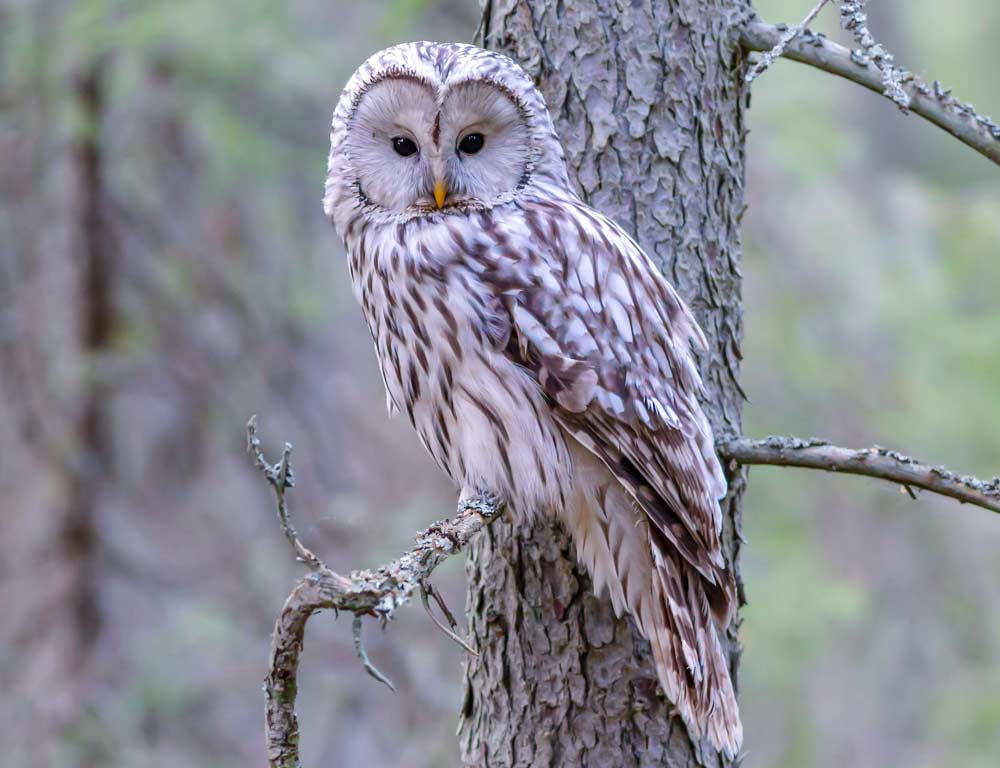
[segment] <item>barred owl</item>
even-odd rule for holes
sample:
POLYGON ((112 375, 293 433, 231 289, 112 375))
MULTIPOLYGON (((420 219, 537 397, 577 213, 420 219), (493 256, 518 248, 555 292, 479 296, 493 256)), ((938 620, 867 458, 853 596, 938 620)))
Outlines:
POLYGON ((468 498, 487 491, 503 498, 514 516, 559 515, 571 534, 579 561, 619 616, 627 612, 650 643, 659 680, 692 734, 731 756, 741 747, 742 731, 727 662, 718 638, 736 609, 735 581, 722 553, 720 505, 727 485, 713 446, 712 431, 697 399, 702 387, 691 349, 707 343, 686 305, 623 228, 583 203, 569 183, 563 152, 542 97, 526 74, 509 58, 468 45, 420 42, 393 47, 370 57, 349 80, 333 116, 324 208, 347 247, 350 275, 374 341, 391 413, 403 410, 436 464, 468 498))

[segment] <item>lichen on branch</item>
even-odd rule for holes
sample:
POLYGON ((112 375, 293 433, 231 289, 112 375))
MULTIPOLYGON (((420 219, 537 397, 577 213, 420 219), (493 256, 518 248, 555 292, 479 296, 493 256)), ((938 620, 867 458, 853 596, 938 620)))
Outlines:
POLYGON ((863 2, 842 2, 841 6, 841 25, 854 35, 860 47, 851 50, 805 28, 772 25, 755 18, 741 28, 740 37, 743 48, 765 54, 751 72, 757 74, 776 57, 780 56, 809 65, 852 81, 889 98, 905 112, 911 112, 931 122, 1000 166, 1000 125, 968 103, 962 103, 936 80, 929 84, 913 73, 899 67, 891 53, 877 43, 868 28, 863 2))

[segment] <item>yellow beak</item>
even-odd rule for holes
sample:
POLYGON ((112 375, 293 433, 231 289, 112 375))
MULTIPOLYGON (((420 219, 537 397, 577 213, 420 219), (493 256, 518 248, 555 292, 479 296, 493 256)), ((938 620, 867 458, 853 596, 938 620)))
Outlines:
POLYGON ((438 209, 443 207, 447 194, 447 189, 443 181, 439 179, 435 181, 434 190, 434 196, 438 209))

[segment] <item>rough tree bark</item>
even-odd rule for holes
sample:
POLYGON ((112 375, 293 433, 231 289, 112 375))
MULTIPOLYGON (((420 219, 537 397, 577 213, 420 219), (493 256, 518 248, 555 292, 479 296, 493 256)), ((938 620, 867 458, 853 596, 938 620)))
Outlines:
MULTIPOLYGON (((585 199, 626 227, 654 259, 692 307, 710 342, 711 354, 699 362, 707 388, 706 407, 717 433, 740 434, 741 392, 738 382, 741 326, 740 218, 744 208, 744 126, 741 84, 743 67, 738 28, 751 14, 746 0, 668 0, 640 3, 540 0, 496 0, 486 3, 481 35, 486 46, 506 52, 525 66, 542 88, 567 153, 570 171, 585 199)), ((468 661, 460 736, 463 761, 470 766, 573 766, 722 765, 725 761, 706 745, 694 745, 658 690, 649 648, 628 621, 616 621, 608 601, 595 598, 588 578, 575 565, 571 542, 558 524, 516 527, 501 519, 473 543, 468 563, 468 615, 479 657, 468 661)), ((743 476, 735 471, 723 507, 726 521, 725 550, 737 569, 743 476)), ((740 650, 734 628, 728 643, 734 673, 740 650)))

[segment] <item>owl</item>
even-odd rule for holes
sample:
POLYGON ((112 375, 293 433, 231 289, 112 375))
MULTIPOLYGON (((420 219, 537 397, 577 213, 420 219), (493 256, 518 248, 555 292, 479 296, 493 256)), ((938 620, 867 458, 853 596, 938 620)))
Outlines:
POLYGON ((617 224, 583 203, 568 180, 565 157, 542 96, 519 66, 502 55, 467 45, 418 42, 392 47, 370 57, 349 80, 333 115, 324 208, 346 246, 352 283, 372 335, 391 413, 404 412, 430 456, 466 498, 489 493, 501 498, 519 519, 556 515, 570 532, 579 562, 619 616, 628 613, 651 645, 659 681, 695 739, 707 738, 719 750, 733 757, 741 745, 742 728, 720 633, 733 618, 737 590, 720 545, 725 479, 714 449, 712 430, 697 400, 702 386, 691 351, 707 343, 688 308, 634 240, 617 224))

